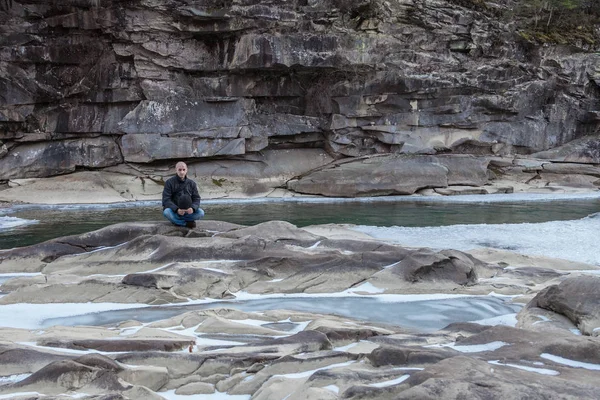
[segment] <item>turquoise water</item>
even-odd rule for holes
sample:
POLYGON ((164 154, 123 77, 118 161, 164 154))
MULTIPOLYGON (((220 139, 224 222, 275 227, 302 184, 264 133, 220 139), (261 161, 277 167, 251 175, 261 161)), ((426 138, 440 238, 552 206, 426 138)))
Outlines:
MULTIPOLYGON (((300 227, 318 224, 337 223, 388 227, 393 226, 419 227, 464 224, 490 224, 533 223, 579 219, 600 211, 600 198, 568 200, 511 202, 479 202, 457 203, 434 201, 378 201, 374 202, 358 201, 324 203, 300 202, 238 203, 212 204, 208 202, 202 205, 206 213, 206 219, 220 220, 245 225, 252 225, 271 220, 284 220, 300 227)), ((0 229, 0 250, 34 244, 53 238, 92 231, 114 223, 134 221, 163 221, 160 205, 140 206, 129 204, 122 208, 100 207, 72 209, 15 208, 5 215, 39 222, 7 229, 0 229)))
MULTIPOLYGON (((300 227, 311 225, 333 223, 358 225, 354 228, 402 245, 464 249, 480 246, 520 251, 524 254, 544 255, 599 265, 596 235, 600 212, 600 198, 587 199, 484 202, 476 198, 469 201, 428 200, 309 202, 255 202, 203 203, 207 219, 220 220, 245 225, 252 225, 271 220, 284 220, 300 227)), ((243 301, 228 301, 192 306, 147 307, 131 310, 83 313, 67 318, 53 318, 52 311, 43 322, 43 326, 112 323, 129 319, 152 321, 187 311, 217 306, 237 308, 248 311, 258 311, 284 307, 293 310, 318 312, 356 318, 364 321, 383 322, 428 331, 438 329, 452 322, 481 320, 516 313, 520 307, 489 296, 467 298, 411 302, 383 302, 369 298, 277 298, 243 301)), ((0 228, 0 248, 6 249, 38 243, 48 239, 95 230, 111 224, 130 221, 163 221, 160 205, 127 204, 116 206, 96 206, 56 208, 30 207, 15 207, 0 214, 0 223, 4 217, 5 228, 0 228), (9 228, 17 219, 37 222, 9 228)), ((491 199, 485 195, 482 200, 491 199)))

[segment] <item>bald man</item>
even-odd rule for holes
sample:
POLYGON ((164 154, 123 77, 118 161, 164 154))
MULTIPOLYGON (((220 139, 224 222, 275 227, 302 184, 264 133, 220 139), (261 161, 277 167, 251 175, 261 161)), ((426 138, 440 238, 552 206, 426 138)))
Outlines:
POLYGON ((201 219, 204 215, 204 211, 199 207, 201 198, 200 197, 197 185, 195 182, 187 177, 188 167, 183 161, 176 164, 176 175, 168 179, 165 183, 162 195, 163 215, 173 224, 179 226, 185 226, 188 228, 196 228, 196 220, 201 219))

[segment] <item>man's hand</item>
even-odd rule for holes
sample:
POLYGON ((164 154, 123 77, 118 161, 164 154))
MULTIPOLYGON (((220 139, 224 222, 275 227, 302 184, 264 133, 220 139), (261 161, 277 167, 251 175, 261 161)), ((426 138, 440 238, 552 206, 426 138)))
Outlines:
POLYGON ((191 207, 187 209, 178 209, 177 211, 178 215, 182 216, 186 214, 191 214, 195 211, 191 207))
POLYGON ((184 211, 188 214, 192 214, 194 212, 193 208, 189 207, 191 208, 189 208, 186 210, 184 211))

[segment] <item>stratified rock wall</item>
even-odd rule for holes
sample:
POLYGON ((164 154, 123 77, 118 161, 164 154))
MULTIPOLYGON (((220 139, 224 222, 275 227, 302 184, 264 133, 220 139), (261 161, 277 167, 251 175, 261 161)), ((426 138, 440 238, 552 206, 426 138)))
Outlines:
MULTIPOLYGON (((404 153, 408 154, 465 153, 480 155, 527 154, 551 150, 585 136, 587 145, 584 156, 558 154, 562 161, 600 163, 598 130, 600 126, 600 56, 598 48, 534 44, 521 37, 504 13, 513 2, 506 0, 484 7, 464 8, 467 3, 448 0, 398 0, 392 1, 296 0, 283 2, 250 0, 71 0, 44 2, 37 0, 3 0, 0 9, 0 180, 60 175, 82 169, 101 169, 127 163, 135 168, 160 170, 181 158, 197 164, 225 159, 252 161, 262 150, 323 149, 333 158, 404 153)), ((311 167, 294 171, 298 176, 329 162, 320 154, 311 167)))

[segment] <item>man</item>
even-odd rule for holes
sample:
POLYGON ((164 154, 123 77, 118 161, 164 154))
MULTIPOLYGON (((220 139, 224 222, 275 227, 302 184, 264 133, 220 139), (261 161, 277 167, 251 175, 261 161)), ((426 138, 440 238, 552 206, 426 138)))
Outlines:
POLYGON ((189 228, 196 228, 196 220, 201 219, 204 215, 204 211, 199 207, 201 199, 198 190, 197 184, 192 180, 187 177, 187 165, 183 162, 176 163, 176 175, 168 179, 165 183, 162 195, 163 214, 169 221, 178 226, 185 226, 189 228))

